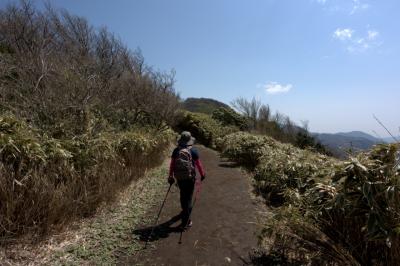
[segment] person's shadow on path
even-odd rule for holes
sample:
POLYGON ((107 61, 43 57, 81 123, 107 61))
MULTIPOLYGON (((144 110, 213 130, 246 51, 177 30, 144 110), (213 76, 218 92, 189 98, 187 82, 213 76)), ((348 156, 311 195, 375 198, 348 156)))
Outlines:
POLYGON ((171 227, 172 225, 181 219, 181 215, 180 214, 173 217, 167 221, 154 227, 153 228, 153 226, 140 229, 136 229, 132 232, 133 234, 139 236, 140 241, 147 241, 151 242, 156 241, 162 238, 167 238, 172 233, 178 233, 182 230, 178 227, 171 227), (153 229, 154 228, 154 230, 151 236, 150 235, 153 229))

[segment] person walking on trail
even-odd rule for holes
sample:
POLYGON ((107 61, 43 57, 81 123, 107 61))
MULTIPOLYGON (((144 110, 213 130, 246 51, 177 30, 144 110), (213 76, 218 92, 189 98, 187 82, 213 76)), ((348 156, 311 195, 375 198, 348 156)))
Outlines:
POLYGON ((192 207, 192 199, 196 181, 196 167, 200 175, 200 180, 204 181, 205 177, 205 173, 200 160, 198 151, 193 146, 195 140, 188 131, 182 132, 177 146, 172 153, 168 181, 171 186, 176 181, 180 190, 180 200, 182 211, 180 215, 181 217, 181 223, 180 228, 183 230, 187 229, 192 226, 192 221, 189 220, 192 207))

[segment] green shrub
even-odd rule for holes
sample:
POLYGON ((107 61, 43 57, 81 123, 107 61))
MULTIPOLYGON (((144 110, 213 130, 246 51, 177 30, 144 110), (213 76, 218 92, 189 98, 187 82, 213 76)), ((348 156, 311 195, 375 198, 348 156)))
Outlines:
POLYGON ((218 141, 218 147, 220 145, 223 156, 235 161, 247 167, 252 168, 258 165, 262 157, 269 145, 274 143, 273 139, 268 137, 264 137, 253 135, 249 133, 241 132, 237 132, 224 137, 218 141))
POLYGON ((243 131, 248 129, 248 123, 247 119, 230 108, 229 109, 227 108, 221 107, 217 109, 212 113, 212 118, 220 122, 222 125, 227 126, 234 126, 238 128, 243 131))
POLYGON ((177 131, 190 131, 195 138, 201 143, 207 146, 212 148, 216 148, 216 140, 221 137, 236 131, 238 131, 238 128, 231 126, 224 126, 210 116, 205 114, 197 113, 186 112, 182 112, 179 117, 176 127, 177 131))
POLYGON ((255 172, 255 180, 257 183, 257 188, 261 190, 264 194, 273 189, 277 193, 281 193, 287 188, 295 188, 304 191, 310 184, 324 179, 326 175, 326 171, 320 171, 320 169, 333 168, 337 161, 327 156, 310 151, 297 148, 290 144, 284 144, 279 142, 268 136, 259 136, 248 133, 240 132, 225 136, 219 143, 222 148, 223 155, 228 158, 248 167, 255 172))

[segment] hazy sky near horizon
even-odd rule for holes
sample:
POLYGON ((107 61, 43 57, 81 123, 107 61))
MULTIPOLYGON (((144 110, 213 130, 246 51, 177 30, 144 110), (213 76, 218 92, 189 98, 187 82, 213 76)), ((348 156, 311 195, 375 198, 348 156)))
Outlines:
MULTIPOLYGON (((373 129, 381 136, 388 136, 371 115, 376 114, 392 132, 399 135, 400 113, 400 1, 396 0, 200 0, 120 0, 116 1, 96 0, 52 0, 52 5, 57 8, 64 8, 73 14, 85 17, 95 27, 105 26, 117 35, 130 49, 140 48, 148 64, 163 71, 176 70, 176 88, 183 97, 209 97, 228 103, 238 96, 250 98, 255 96, 272 108, 291 117, 296 122, 308 119, 311 130, 317 132, 333 132, 359 130, 372 134, 373 129)), ((0 0, 1 8, 12 1, 0 0)), ((42 6, 43 1, 33 0, 38 6, 42 6)))

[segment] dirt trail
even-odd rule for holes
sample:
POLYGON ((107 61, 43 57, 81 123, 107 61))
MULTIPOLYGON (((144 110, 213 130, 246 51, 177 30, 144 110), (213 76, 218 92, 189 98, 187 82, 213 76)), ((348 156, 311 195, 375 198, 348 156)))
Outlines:
MULTIPOLYGON (((154 246, 142 251, 136 256, 122 260, 120 264, 163 265, 244 265, 248 260, 248 255, 252 248, 256 247, 257 238, 255 234, 257 229, 255 224, 257 211, 257 204, 251 196, 249 180, 242 172, 220 158, 217 153, 209 149, 199 146, 200 156, 207 173, 207 180, 203 183, 200 196, 194 208, 192 217, 193 227, 183 234, 183 244, 178 244, 180 234, 174 227, 180 223, 173 218, 180 212, 178 188, 174 186, 160 218, 160 224, 156 229, 152 241, 148 246, 154 246)), ((133 233, 144 240, 149 233, 150 228, 138 228, 133 233)), ((159 206, 149 212, 154 216, 159 206)), ((159 199, 160 203, 165 193, 161 192, 159 199)))

